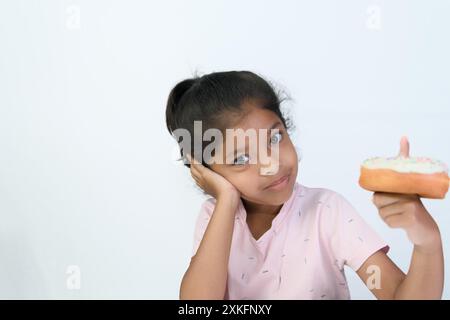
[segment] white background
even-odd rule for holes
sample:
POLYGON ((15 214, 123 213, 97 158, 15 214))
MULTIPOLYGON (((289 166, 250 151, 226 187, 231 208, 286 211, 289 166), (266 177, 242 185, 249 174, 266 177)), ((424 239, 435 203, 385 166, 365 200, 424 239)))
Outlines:
MULTIPOLYGON (((259 73, 285 90, 294 99, 285 106, 293 113, 296 129, 293 137, 302 155, 297 181, 309 187, 325 187, 343 194, 369 223, 391 246, 390 256, 406 273, 412 248, 403 231, 390 229, 382 222, 370 200, 371 194, 358 186, 359 163, 368 157, 397 155, 401 134, 409 136, 412 156, 428 156, 450 163, 450 88, 449 1, 175 1, 1 1, 0 8, 0 298, 46 298, 57 299, 102 298, 177 299, 180 280, 189 263, 195 218, 204 199, 191 181, 188 170, 173 161, 174 143, 165 126, 165 104, 169 91, 177 82, 194 74, 228 70, 249 70, 259 73), (76 275, 82 277, 79 288, 71 282, 76 275), (72 265, 81 273, 70 274, 72 265)), ((450 235, 450 203, 448 199, 423 201, 440 226, 447 257, 450 235)), ((359 279, 349 268, 347 274, 353 299, 374 298, 359 279)), ((449 266, 447 262, 444 298, 449 299, 449 266)))

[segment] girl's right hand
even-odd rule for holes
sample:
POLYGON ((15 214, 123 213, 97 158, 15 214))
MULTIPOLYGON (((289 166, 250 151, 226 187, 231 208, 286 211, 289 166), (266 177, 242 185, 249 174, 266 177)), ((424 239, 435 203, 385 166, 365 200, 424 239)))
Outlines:
POLYGON ((204 166, 194 158, 193 162, 190 155, 186 153, 186 158, 189 160, 191 176, 192 176, 198 186, 207 193, 212 196, 217 200, 221 198, 225 198, 235 202, 237 204, 240 197, 240 192, 227 180, 219 174, 204 166))

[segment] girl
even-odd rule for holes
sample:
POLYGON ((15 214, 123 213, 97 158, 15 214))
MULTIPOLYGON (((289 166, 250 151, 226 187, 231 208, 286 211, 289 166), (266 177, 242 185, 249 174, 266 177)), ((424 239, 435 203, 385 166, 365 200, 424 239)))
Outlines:
MULTIPOLYGON (((252 72, 242 71, 213 73, 181 81, 171 91, 167 102, 166 119, 169 132, 177 138, 174 132, 178 129, 186 130, 192 136, 199 135, 194 129, 194 121, 201 121, 203 133, 212 127, 224 133, 227 128, 237 132, 269 129, 269 143, 262 145, 270 151, 276 147, 278 151, 276 159, 273 155, 269 166, 250 158, 248 144, 241 150, 230 149, 237 135, 226 135, 223 141, 215 141, 220 150, 215 149, 210 159, 206 160, 202 157, 206 147, 204 141, 198 146, 191 142, 189 146, 181 148, 180 152, 196 183, 210 198, 203 202, 196 224, 194 248, 190 264, 182 280, 179 299, 350 299, 344 271, 344 264, 352 268, 378 299, 441 299, 443 287, 443 256, 441 239, 438 227, 418 196, 375 192, 372 199, 381 217, 389 227, 404 229, 414 246, 409 270, 406 276, 387 255, 389 247, 363 220, 349 202, 341 194, 325 188, 310 188, 296 182, 299 159, 288 134, 290 123, 280 111, 281 100, 267 81, 252 72), (189 148, 201 147, 201 153, 192 153, 189 148)), ((409 142, 404 138, 401 142, 400 156, 409 156, 409 142)))

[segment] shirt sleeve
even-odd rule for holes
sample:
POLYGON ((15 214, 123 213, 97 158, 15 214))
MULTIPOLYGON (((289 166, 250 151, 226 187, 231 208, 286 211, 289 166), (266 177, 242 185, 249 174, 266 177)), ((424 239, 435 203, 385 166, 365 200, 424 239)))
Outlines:
POLYGON ((195 256, 207 227, 208 225, 215 206, 215 198, 208 198, 202 205, 198 214, 195 225, 194 231, 194 235, 192 253, 191 257, 195 256))
POLYGON ((343 196, 338 193, 334 193, 330 198, 329 208, 334 212, 331 218, 332 227, 331 228, 332 232, 330 242, 331 250, 333 251, 335 258, 340 265, 346 264, 356 272, 370 256, 379 250, 383 250, 386 254, 389 250, 389 246, 385 242, 363 219, 356 210, 343 196))

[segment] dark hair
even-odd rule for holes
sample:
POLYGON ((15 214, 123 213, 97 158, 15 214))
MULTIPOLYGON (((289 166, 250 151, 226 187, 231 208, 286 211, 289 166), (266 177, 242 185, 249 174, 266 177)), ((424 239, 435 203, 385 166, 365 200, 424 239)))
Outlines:
MULTIPOLYGON (((257 101, 259 107, 272 111, 280 118, 286 129, 290 129, 292 125, 290 119, 284 116, 280 109, 281 102, 290 99, 284 94, 281 99, 281 92, 277 93, 272 85, 260 76, 252 72, 246 71, 230 71, 226 72, 216 72, 183 80, 177 84, 171 91, 168 98, 166 110, 166 125, 171 136, 176 129, 183 128, 189 131, 190 135, 194 138, 194 121, 202 121, 202 134, 209 128, 217 128, 223 132, 225 128, 230 127, 233 121, 239 119, 245 111, 242 105, 246 102, 257 101)), ((181 161, 185 156, 183 151, 180 147, 181 161)), ((202 152, 208 142, 202 142, 202 152)), ((208 166, 203 160, 202 165, 208 166)), ((185 162, 186 167, 191 167, 185 162)))

